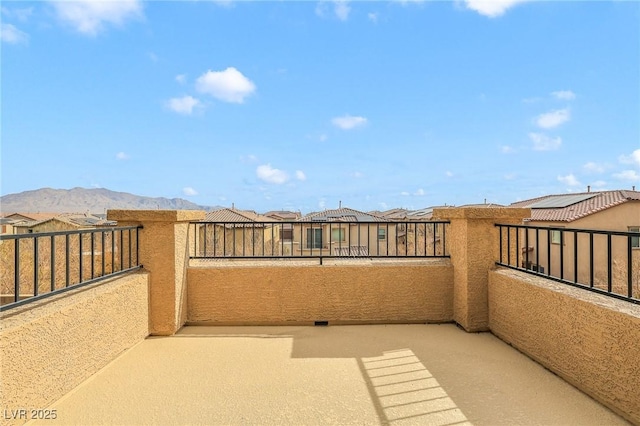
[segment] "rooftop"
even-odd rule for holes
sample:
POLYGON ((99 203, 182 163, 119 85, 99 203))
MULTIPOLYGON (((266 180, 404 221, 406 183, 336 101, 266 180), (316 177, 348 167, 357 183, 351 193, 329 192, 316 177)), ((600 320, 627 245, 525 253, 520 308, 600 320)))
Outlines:
POLYGON ((444 325, 371 325, 367 326, 293 327, 184 327, 174 336, 148 338, 122 355, 49 408, 57 410, 57 421, 45 420, 41 424, 87 425, 114 424, 274 424, 307 425, 344 424, 514 425, 537 424, 624 425, 628 423, 541 366, 489 333, 469 334, 448 323, 444 325))
POLYGON ((531 219, 533 221, 570 222, 624 203, 632 201, 640 201, 640 191, 618 190, 611 191, 587 192, 581 193, 548 195, 511 204, 510 207, 528 207, 532 208, 531 219))

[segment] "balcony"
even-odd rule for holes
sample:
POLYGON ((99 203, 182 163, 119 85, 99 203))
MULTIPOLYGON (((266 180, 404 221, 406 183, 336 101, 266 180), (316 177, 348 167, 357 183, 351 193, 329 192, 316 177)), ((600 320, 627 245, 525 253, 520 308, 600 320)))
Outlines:
MULTIPOLYGON (((623 425, 627 422, 489 333, 469 334, 450 324, 437 325, 371 325, 324 327, 185 327, 173 336, 149 338, 125 353, 51 407, 58 416, 58 423, 67 425, 134 424, 246 424, 335 425, 358 424, 487 425, 540 424, 623 425)), ((43 420, 34 424, 53 424, 43 420)))
MULTIPOLYGON (((100 280, 93 275, 113 270, 91 266, 85 281, 29 300, 2 312, 0 347, 2 367, 3 424, 21 424, 37 416, 50 416, 35 422, 53 424, 622 424, 640 423, 640 310, 633 261, 618 269, 630 271, 615 298, 608 294, 619 286, 597 282, 582 287, 568 271, 560 280, 546 274, 527 269, 519 250, 536 238, 517 236, 527 209, 465 209, 441 211, 443 251, 388 259, 359 259, 331 253, 323 265, 301 253, 301 259, 254 259, 213 259, 204 259, 189 231, 204 215, 199 212, 163 211, 109 211, 109 217, 124 227, 138 230, 133 244, 119 244, 134 254, 115 275, 100 280)), ((91 239, 84 247, 103 247, 91 239)), ((27 275, 39 277, 34 266, 27 275)), ((55 289, 56 278, 45 284, 55 289)), ((612 279, 620 275, 610 266, 612 279)))

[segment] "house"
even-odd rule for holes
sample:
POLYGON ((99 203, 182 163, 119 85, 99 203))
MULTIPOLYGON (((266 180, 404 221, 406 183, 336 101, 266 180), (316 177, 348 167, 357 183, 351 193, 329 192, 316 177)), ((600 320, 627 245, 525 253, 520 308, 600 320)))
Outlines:
MULTIPOLYGON (((10 224, 12 228, 12 233, 18 234, 29 233, 38 233, 90 229, 115 226, 116 222, 87 213, 14 213, 3 217, 3 225, 10 224)), ((7 228, 3 228, 3 233, 9 233, 7 228)))
MULTIPOLYGON (((563 232, 561 228, 574 229, 586 229, 631 232, 640 232, 640 192, 624 190, 605 191, 552 195, 544 196, 511 204, 511 207, 531 207, 531 218, 525 221, 527 225, 554 228, 554 230, 532 230, 520 234, 522 249, 520 266, 566 279, 589 283, 593 274, 594 286, 606 286, 610 273, 615 285, 626 286, 627 278, 626 274, 629 240, 631 244, 632 262, 640 262, 640 237, 612 236, 611 241, 612 271, 609 273, 607 256, 598 253, 606 253, 606 250, 596 250, 591 270, 589 254, 592 239, 594 245, 604 247, 608 244, 606 235, 595 234, 591 237, 588 233, 563 232), (560 269, 561 252, 564 259, 578 259, 575 261, 565 261, 560 269), (575 263, 579 266, 576 276, 575 263), (551 260, 551 268, 549 271, 549 260, 551 260)), ((640 281, 639 277, 634 277, 634 281, 640 281)))
POLYGON ((302 216, 300 212, 284 211, 270 211, 263 214, 263 215, 274 220, 287 221, 293 221, 297 220, 302 216))
POLYGON ((257 213, 251 210, 241 210, 233 208, 223 208, 208 212, 201 224, 197 224, 198 234, 196 252, 202 255, 243 256, 248 256, 268 254, 276 254, 278 247, 276 243, 280 238, 281 229, 273 226, 274 219, 257 213))
POLYGON ((397 249, 396 234, 396 224, 374 215, 345 207, 342 208, 311 213, 299 219, 301 226, 293 231, 293 245, 298 255, 306 256, 323 254, 329 256, 366 256, 382 254, 395 254, 397 249))

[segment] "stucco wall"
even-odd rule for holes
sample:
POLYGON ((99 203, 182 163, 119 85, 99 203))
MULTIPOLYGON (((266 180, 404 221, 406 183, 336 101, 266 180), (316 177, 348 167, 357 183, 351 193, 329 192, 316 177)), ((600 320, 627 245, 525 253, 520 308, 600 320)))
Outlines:
MULTIPOLYGON (((75 290, 2 313, 0 335, 0 355, 1 371, 0 392, 3 410, 44 409, 102 368, 124 351, 141 341, 148 335, 148 274, 143 271, 118 277, 102 283, 75 290)), ((6 416, 2 416, 2 422, 7 422, 6 416)))
POLYGON ((452 322, 453 268, 448 260, 388 263, 372 261, 368 263, 309 265, 295 266, 294 262, 285 266, 271 265, 257 266, 224 266, 192 267, 188 268, 188 323, 233 324, 259 324, 312 323, 316 321, 328 321, 332 323, 423 322, 452 322))
POLYGON ((640 424, 640 306, 512 270, 501 269, 489 272, 489 298, 490 328, 493 333, 551 370, 581 390, 633 422, 640 424))

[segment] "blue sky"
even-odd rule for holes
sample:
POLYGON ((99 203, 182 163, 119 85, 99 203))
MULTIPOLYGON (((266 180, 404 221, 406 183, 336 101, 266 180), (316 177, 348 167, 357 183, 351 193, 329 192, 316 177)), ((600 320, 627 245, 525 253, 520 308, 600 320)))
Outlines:
POLYGON ((145 2, 126 0, 106 2, 2 2, 1 85, 1 195, 41 188, 99 187, 153 197, 184 198, 202 205, 220 205, 264 211, 274 209, 311 211, 343 205, 364 210, 489 202, 505 204, 546 194, 591 190, 640 188, 640 8, 638 1, 559 2, 495 1, 355 2, 145 2))

